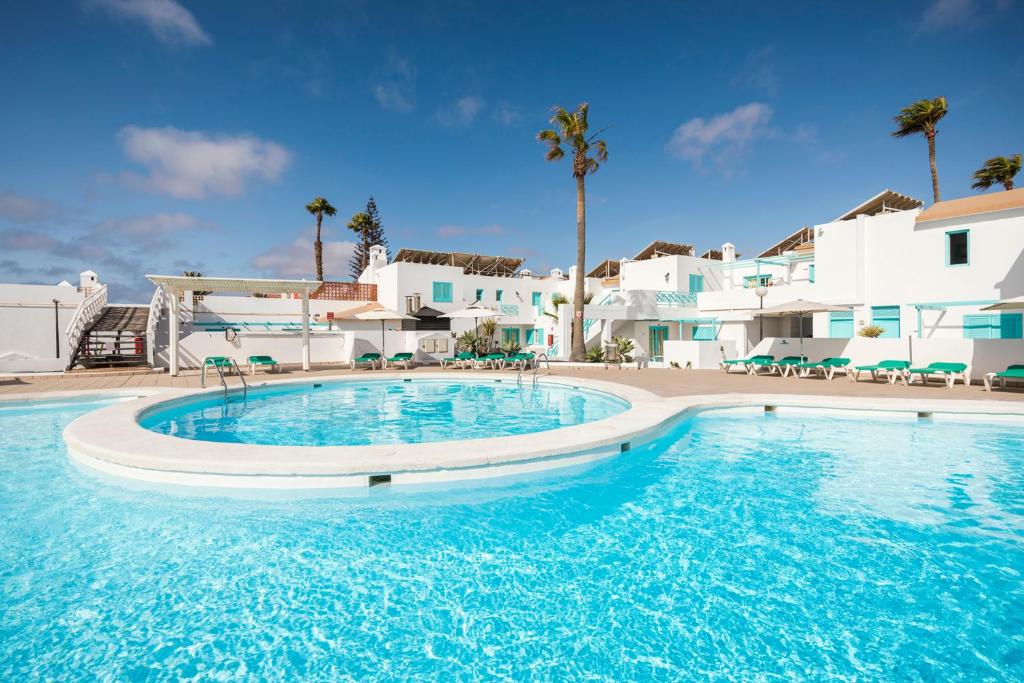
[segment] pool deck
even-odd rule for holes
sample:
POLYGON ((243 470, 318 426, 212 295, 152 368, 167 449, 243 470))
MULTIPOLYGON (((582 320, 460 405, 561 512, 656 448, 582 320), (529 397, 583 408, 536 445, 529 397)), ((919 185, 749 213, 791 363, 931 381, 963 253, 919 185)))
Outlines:
MULTIPOLYGON (((964 386, 958 383, 951 391, 938 381, 925 386, 915 384, 908 387, 867 380, 855 383, 840 375, 831 381, 815 378, 800 379, 767 375, 751 376, 737 372, 726 374, 718 370, 632 369, 561 367, 551 368, 551 376, 615 382, 644 389, 663 397, 744 393, 755 394, 780 394, 821 396, 1012 401, 1024 401, 1024 386, 986 392, 981 385, 964 386)), ((199 371, 187 371, 176 377, 163 373, 115 374, 110 373, 76 374, 61 376, 30 376, 0 378, 0 397, 9 394, 41 394, 61 391, 96 391, 152 387, 157 388, 199 389, 201 382, 199 371)), ((351 370, 334 367, 305 372, 290 369, 277 373, 260 372, 254 377, 246 375, 247 380, 261 382, 282 379, 314 379, 353 375, 382 376, 394 371, 351 370)), ((418 374, 441 372, 438 367, 419 367, 412 371, 418 374)), ((463 370, 466 376, 485 376, 492 371, 463 370)), ((229 377, 231 387, 239 384, 236 376, 229 377)), ((216 386, 218 379, 214 376, 207 384, 216 386)))

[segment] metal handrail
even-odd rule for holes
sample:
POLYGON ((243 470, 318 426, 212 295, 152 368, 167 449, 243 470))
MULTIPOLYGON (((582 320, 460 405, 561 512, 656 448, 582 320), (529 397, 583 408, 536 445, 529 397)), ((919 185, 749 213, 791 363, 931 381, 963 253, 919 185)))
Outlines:
POLYGON ((236 360, 234 358, 230 358, 231 362, 235 369, 242 383, 243 387, 243 399, 247 397, 247 383, 242 372, 239 367, 236 360))
MULTIPOLYGON (((227 401, 229 392, 229 388, 227 384, 225 375, 220 364, 212 364, 217 372, 224 390, 225 401, 227 401)), ((247 383, 242 372, 234 358, 230 358, 231 365, 233 366, 241 381, 243 386, 243 398, 247 398, 247 383)), ((211 366, 205 363, 202 368, 201 379, 201 386, 205 389, 206 379, 207 368, 211 366)))
POLYGON ((65 330, 65 334, 68 340, 69 348, 69 363, 66 369, 71 370, 77 361, 79 343, 87 328, 102 311, 107 303, 107 285, 104 284, 88 295, 80 302, 65 330))
POLYGON ((538 372, 540 365, 541 359, 543 359, 546 366, 546 376, 550 374, 550 361, 546 353, 539 353, 534 359, 532 378, 532 385, 535 386, 538 384, 538 372))

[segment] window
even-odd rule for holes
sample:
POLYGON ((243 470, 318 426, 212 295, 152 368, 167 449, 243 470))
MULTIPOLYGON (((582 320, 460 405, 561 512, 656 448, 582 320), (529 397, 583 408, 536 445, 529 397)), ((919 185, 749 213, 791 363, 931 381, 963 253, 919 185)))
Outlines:
POLYGON ((496 290, 496 301, 501 303, 502 299, 503 291, 501 290, 496 290))
POLYGON ((702 275, 697 275, 691 274, 689 277, 689 292, 694 293, 703 292, 704 283, 704 279, 702 275))
POLYGON ((701 324, 699 325, 694 325, 693 330, 693 341, 709 341, 715 339, 715 324, 701 324))
POLYGON ((852 338, 854 335, 854 323, 852 311, 841 311, 839 312, 831 312, 829 315, 829 338, 852 338))
POLYGON ((882 338, 900 338, 900 306, 882 306, 880 307, 872 307, 872 324, 883 328, 883 333, 879 336, 882 338))
POLYGON ((433 282, 433 301, 439 303, 452 303, 452 282, 433 282))
POLYGON ((810 284, 815 282, 815 264, 810 264, 808 268, 808 273, 809 273, 808 277, 810 284))
POLYGON ((771 282, 771 275, 753 275, 744 277, 744 288, 755 288, 759 286, 770 286, 771 282))
POLYGON ((969 261, 969 229, 946 232, 946 266, 968 265, 969 261))
POLYGON ((526 331, 526 345, 543 345, 543 338, 544 330, 541 328, 531 328, 526 331))
POLYGON ((516 344, 520 344, 520 330, 516 328, 504 328, 502 331, 502 339, 503 343, 513 342, 516 344))
POLYGON ((540 292, 533 292, 531 298, 531 302, 533 306, 541 306, 541 296, 542 296, 540 292))
POLYGON ((477 290, 476 288, 475 300, 479 302, 483 300, 484 294, 484 290, 479 288, 477 290))
POLYGON ((1024 315, 1019 313, 1009 314, 973 315, 963 315, 963 326, 964 338, 969 339, 1022 339, 1022 324, 1024 320, 1024 315))

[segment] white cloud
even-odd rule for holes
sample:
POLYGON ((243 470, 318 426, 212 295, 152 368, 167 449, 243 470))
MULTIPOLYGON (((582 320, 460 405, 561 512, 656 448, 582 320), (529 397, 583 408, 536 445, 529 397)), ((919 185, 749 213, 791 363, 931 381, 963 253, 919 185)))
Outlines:
POLYGON ((966 30, 975 29, 993 19, 995 13, 1006 11, 1011 4, 1007 0, 933 0, 927 7, 918 24, 915 35, 935 33, 948 29, 966 30))
POLYGON ((204 45, 213 45, 213 40, 201 26, 190 11, 174 0, 84 0, 85 8, 102 10, 115 17, 123 20, 140 22, 150 30, 160 42, 167 44, 204 45))
POLYGON ((415 94, 414 90, 416 75, 416 68, 406 59, 392 55, 387 66, 380 70, 380 76, 377 82, 373 85, 372 92, 379 105, 384 109, 401 112, 409 112, 415 108, 415 94))
MULTIPOLYGON (((290 278, 312 277, 315 273, 315 266, 312 237, 300 236, 288 245, 275 247, 252 258, 253 267, 272 276, 290 278)), ((324 275, 327 280, 346 280, 349 272, 349 261, 357 245, 351 241, 323 241, 323 253, 324 275)))
POLYGON ((679 125, 665 148, 673 156, 699 166, 709 157, 723 168, 740 160, 755 140, 771 133, 768 124, 774 111, 766 104, 753 102, 707 120, 701 117, 694 118, 679 125))
POLYGON ((498 104, 494 111, 494 119, 500 124, 508 126, 518 123, 522 118, 522 114, 520 110, 514 107, 506 101, 498 102, 498 104))
POLYGON ((469 227, 458 225, 447 224, 439 227, 436 232, 439 237, 448 238, 475 235, 500 235, 504 234, 505 230, 500 224, 492 224, 479 227, 469 227))
POLYGON ((161 213, 150 215, 113 219, 102 221, 96 225, 96 233, 100 235, 131 239, 161 238, 173 233, 198 228, 202 223, 190 214, 180 213, 161 213))
POLYGON ((119 137, 126 155, 147 168, 148 175, 126 174, 126 179, 147 189, 181 198, 197 199, 213 194, 240 196, 248 179, 257 178, 273 181, 279 177, 291 162, 291 153, 283 146, 248 135, 230 136, 180 130, 172 127, 156 128, 142 128, 132 125, 120 130, 119 137))
POLYGON ((739 72, 731 81, 732 85, 751 87, 758 89, 768 96, 774 97, 778 95, 780 83, 777 73, 774 47, 768 45, 758 50, 748 53, 740 67, 739 72))
POLYGON ((0 191, 0 217, 16 223, 36 223, 59 217, 62 213, 61 207, 53 201, 20 195, 13 192, 0 191))
POLYGON ((436 119, 443 125, 451 127, 460 127, 472 125, 483 106, 483 102, 480 98, 473 96, 466 96, 458 99, 449 106, 439 109, 436 113, 436 119))

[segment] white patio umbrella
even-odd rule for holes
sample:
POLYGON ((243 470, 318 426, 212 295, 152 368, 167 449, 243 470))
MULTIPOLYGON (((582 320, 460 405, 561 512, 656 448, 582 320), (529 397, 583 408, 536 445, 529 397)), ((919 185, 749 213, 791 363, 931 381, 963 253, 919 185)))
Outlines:
POLYGON ((382 355, 386 357, 385 344, 385 332, 384 323, 388 320, 417 319, 413 316, 407 315, 394 310, 382 307, 377 309, 356 313, 354 317, 361 320, 379 320, 381 323, 382 343, 381 350, 382 355))
POLYGON ((851 311, 851 306, 838 306, 800 299, 765 308, 754 313, 763 317, 789 317, 796 316, 801 320, 800 329, 800 355, 803 356, 803 329, 802 320, 806 315, 818 312, 836 312, 851 311))
POLYGON ((472 305, 471 306, 444 314, 438 317, 454 319, 476 319, 475 328, 478 335, 479 333, 479 320, 485 318, 502 318, 503 314, 493 309, 482 306, 472 305))
POLYGON ((981 310, 1024 310, 1024 296, 1020 296, 1002 300, 994 304, 981 308, 981 310))

